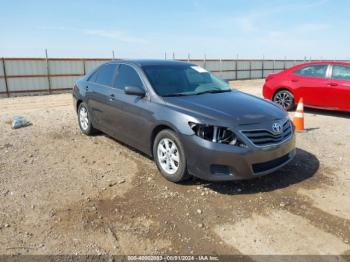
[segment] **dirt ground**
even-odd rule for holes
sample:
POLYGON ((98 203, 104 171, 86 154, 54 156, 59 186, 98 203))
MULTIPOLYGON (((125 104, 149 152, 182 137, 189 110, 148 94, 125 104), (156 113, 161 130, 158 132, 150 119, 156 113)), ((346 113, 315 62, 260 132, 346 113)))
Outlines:
MULTIPOLYGON (((306 109, 305 120, 307 132, 297 134, 297 156, 291 163, 273 174, 254 180, 242 182, 211 183, 194 179, 184 184, 173 184, 162 178, 151 159, 102 134, 90 138, 80 133, 70 94, 0 99, 0 254, 248 254, 334 254, 339 255, 350 254, 350 114, 306 109), (34 125, 13 131, 10 126, 13 115, 25 116, 34 125)), ((261 96, 262 80, 231 82, 232 86, 246 92, 261 96)))

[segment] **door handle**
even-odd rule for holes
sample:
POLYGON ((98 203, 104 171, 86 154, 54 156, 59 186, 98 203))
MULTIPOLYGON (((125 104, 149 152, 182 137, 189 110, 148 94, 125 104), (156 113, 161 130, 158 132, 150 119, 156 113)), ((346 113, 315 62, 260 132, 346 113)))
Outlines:
POLYGON ((87 86, 86 85, 85 90, 88 91, 89 87, 87 86))
POLYGON ((115 99, 115 95, 113 94, 111 94, 109 100, 110 101, 114 101, 115 99))
POLYGON ((298 82, 300 80, 294 79, 290 80, 293 82, 298 82))
POLYGON ((338 86, 338 84, 336 83, 330 83, 327 85, 332 86, 338 86))

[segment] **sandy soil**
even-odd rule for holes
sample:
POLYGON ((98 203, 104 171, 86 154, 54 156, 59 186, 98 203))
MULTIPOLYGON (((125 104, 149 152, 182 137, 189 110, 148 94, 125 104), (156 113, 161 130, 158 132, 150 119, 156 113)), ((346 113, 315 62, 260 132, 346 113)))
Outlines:
MULTIPOLYGON (((252 181, 223 183, 211 183, 194 179, 181 185, 171 183, 162 178, 151 159, 102 134, 91 137, 83 136, 79 130, 70 94, 0 99, 0 254, 248 254, 350 254, 350 164, 349 160, 350 144, 349 114, 316 110, 307 110, 305 116, 307 132, 297 134, 297 155, 294 161, 282 169, 270 175, 252 181), (34 125, 13 131, 10 126, 13 115, 23 115, 34 125)), ((232 86, 246 92, 260 96, 262 80, 232 82, 232 86)))

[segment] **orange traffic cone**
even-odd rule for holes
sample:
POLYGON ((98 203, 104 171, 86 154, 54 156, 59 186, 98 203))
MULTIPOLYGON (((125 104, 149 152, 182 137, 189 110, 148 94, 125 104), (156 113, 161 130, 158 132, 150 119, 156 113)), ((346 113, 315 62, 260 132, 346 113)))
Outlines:
POLYGON ((303 98, 300 98, 299 102, 297 106, 297 109, 295 113, 293 121, 297 132, 304 132, 304 111, 303 98))

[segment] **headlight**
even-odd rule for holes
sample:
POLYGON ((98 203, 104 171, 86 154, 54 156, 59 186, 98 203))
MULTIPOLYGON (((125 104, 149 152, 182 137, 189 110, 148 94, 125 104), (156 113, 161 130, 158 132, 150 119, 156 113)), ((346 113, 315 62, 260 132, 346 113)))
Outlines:
POLYGON ((229 144, 242 147, 246 147, 246 145, 238 139, 235 133, 228 128, 201 124, 197 124, 192 122, 188 122, 191 128, 197 136, 203 139, 216 143, 229 144))

